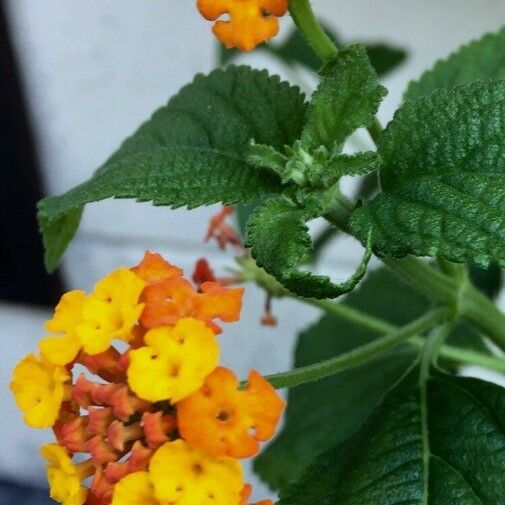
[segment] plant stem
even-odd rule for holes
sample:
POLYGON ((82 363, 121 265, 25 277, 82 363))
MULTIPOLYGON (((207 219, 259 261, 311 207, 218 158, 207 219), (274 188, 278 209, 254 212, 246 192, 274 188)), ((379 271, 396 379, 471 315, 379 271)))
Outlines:
POLYGON ((401 260, 389 258, 382 258, 382 261, 426 294, 441 304, 451 306, 460 314, 489 336, 498 347, 505 351, 505 315, 495 306, 493 302, 468 282, 460 283, 455 277, 447 276, 424 262, 414 257, 406 257, 401 260))
POLYGON ((429 378, 431 366, 435 363, 441 347, 446 338, 448 337, 453 327, 453 321, 450 321, 433 331, 431 335, 426 340, 423 348, 423 352, 421 361, 420 378, 421 382, 425 382, 429 378))
MULTIPOLYGON (((384 334, 395 331, 398 327, 382 319, 371 316, 361 311, 341 303, 336 303, 330 300, 301 299, 293 298, 299 301, 318 307, 326 312, 361 326, 364 328, 384 334)), ((484 354, 474 351, 459 348, 448 345, 443 345, 440 349, 440 356, 449 360, 460 364, 473 365, 492 370, 499 373, 505 374, 505 360, 502 358, 484 354)), ((413 336, 408 341, 409 344, 420 350, 424 348, 426 341, 423 337, 413 336)))
MULTIPOLYGON (((505 374, 505 359, 490 355, 489 356, 478 352, 453 347, 449 345, 443 345, 440 349, 439 356, 457 363, 485 368, 501 374, 505 374)), ((417 345, 420 350, 425 346, 425 339, 419 337, 408 340, 410 344, 417 345)))
POLYGON ((349 368, 356 366, 397 345, 415 335, 433 327, 450 316, 450 310, 443 308, 437 308, 425 314, 421 317, 401 328, 386 334, 385 336, 370 343, 338 356, 315 364, 299 368, 283 373, 272 375, 266 377, 275 388, 291 387, 324 378, 349 368))
POLYGON ((321 26, 314 14, 309 0, 289 0, 289 9, 292 17, 296 25, 303 35, 308 43, 323 62, 331 61, 338 53, 338 49, 321 26))
MULTIPOLYGON (((501 349, 505 350, 505 316, 488 298, 483 295, 468 282, 462 283, 453 277, 445 275, 419 260, 412 257, 408 257, 401 260, 393 259, 383 259, 383 261, 439 303, 451 306, 488 335, 501 349)), ((290 0, 289 7, 293 20, 304 36, 309 44, 324 63, 328 62, 338 55, 338 49, 325 32, 315 16, 309 0, 290 0)), ((342 196, 340 208, 334 212, 330 212, 326 217, 330 221, 346 232, 350 232, 347 222, 348 217, 354 206, 342 196)), ((369 129, 372 139, 377 143, 382 132, 382 128, 377 118, 369 129)))
POLYGON ((336 303, 330 300, 303 299, 293 298, 299 301, 312 305, 321 309, 328 313, 330 313, 368 329, 374 330, 381 333, 386 333, 394 331, 398 329, 396 326, 382 319, 371 316, 361 311, 341 303, 336 303))
MULTIPOLYGON (((421 291, 439 304, 452 307, 456 313, 466 318, 490 337, 498 347, 505 351, 505 315, 496 307, 492 301, 480 292, 465 278, 461 278, 451 275, 446 275, 425 262, 413 256, 408 256, 402 259, 388 258, 381 258, 382 262, 389 266, 392 270, 399 274, 421 291)), ((342 194, 336 208, 325 215, 327 220, 347 233, 352 235, 348 225, 348 220, 354 205, 342 194)))

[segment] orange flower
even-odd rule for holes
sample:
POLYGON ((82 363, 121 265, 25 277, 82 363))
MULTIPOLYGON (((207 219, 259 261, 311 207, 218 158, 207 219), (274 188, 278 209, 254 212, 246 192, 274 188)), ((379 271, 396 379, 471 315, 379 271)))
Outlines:
POLYGON ((225 250, 228 244, 233 246, 242 252, 244 249, 239 234, 226 222, 228 217, 234 212, 234 207, 229 206, 227 207, 222 207, 222 209, 210 219, 208 229, 205 238, 206 242, 213 238, 217 241, 218 245, 221 250, 225 250))
POLYGON ((216 456, 229 456, 239 458, 251 457, 259 452, 259 441, 265 441, 273 436, 285 403, 270 384, 255 371, 250 372, 247 388, 239 391, 239 382, 234 373, 221 366, 209 375, 201 389, 176 404, 180 433, 184 439, 193 446, 216 456))
POLYGON ((141 318, 142 323, 149 328, 163 324, 173 324, 182 317, 192 317, 204 321, 217 333, 221 332, 220 327, 213 323, 213 319, 217 318, 225 322, 233 322, 239 319, 242 301, 243 288, 226 288, 215 282, 206 282, 201 285, 201 293, 196 293, 188 281, 182 279, 178 281, 169 280, 146 289, 146 306, 141 318))
POLYGON ((160 256, 147 253, 143 260, 138 267, 132 269, 135 273, 150 284, 144 288, 141 299, 145 304, 140 320, 144 327, 153 328, 162 325, 173 325, 182 318, 191 317, 203 321, 212 328, 215 333, 220 333, 220 329, 212 320, 218 318, 225 322, 232 322, 239 319, 242 301, 243 288, 227 288, 216 282, 204 282, 200 287, 201 292, 197 292, 189 281, 182 277, 182 271, 165 262, 160 256))
POLYGON ((213 31, 217 38, 228 48, 235 47, 245 51, 250 51, 260 44, 277 35, 279 28, 277 17, 281 17, 286 13, 288 6, 288 0, 198 0, 197 4, 202 16, 211 21, 216 21, 213 27, 213 31), (217 19, 226 14, 230 15, 229 20, 225 21, 217 19))
POLYGON ((183 271, 164 260, 160 254, 156 253, 146 252, 141 262, 135 267, 131 268, 132 271, 143 280, 150 284, 154 283, 173 277, 182 277, 183 271))

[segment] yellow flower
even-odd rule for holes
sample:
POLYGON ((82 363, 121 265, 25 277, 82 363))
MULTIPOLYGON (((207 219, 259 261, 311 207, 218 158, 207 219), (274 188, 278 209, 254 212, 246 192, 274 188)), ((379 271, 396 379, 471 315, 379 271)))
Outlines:
POLYGON ((26 424, 35 428, 44 428, 52 426, 57 419, 62 402, 65 396, 66 388, 65 383, 71 378, 64 367, 54 365, 38 358, 33 353, 22 359, 14 369, 10 386, 18 406, 23 413, 26 424))
POLYGON ((239 505, 241 498, 241 492, 244 487, 242 468, 237 460, 228 457, 216 458, 190 446, 180 439, 173 442, 166 443, 155 452, 149 467, 150 477, 155 489, 155 494, 158 500, 173 505, 239 505))
POLYGON ((129 386, 141 398, 154 402, 163 400, 178 401, 199 389, 202 385, 206 376, 216 368, 219 356, 219 349, 213 331, 201 321, 191 318, 183 318, 178 321, 174 327, 162 326, 148 331, 144 338, 146 346, 130 352, 130 362, 127 373, 129 386))
POLYGON ((65 365, 71 362, 75 359, 81 348, 81 344, 75 331, 76 325, 80 323, 82 319, 82 308, 86 295, 84 291, 76 290, 64 294, 56 308, 53 318, 46 323, 46 330, 51 333, 63 334, 60 336, 47 336, 39 342, 39 348, 44 359, 56 365, 65 365))
POLYGON ((127 268, 122 268, 111 273, 97 284, 93 293, 86 298, 82 307, 83 322, 76 327, 76 332, 85 352, 92 355, 106 351, 110 347, 112 340, 117 338, 127 342, 131 339, 131 331, 139 318, 143 308, 143 304, 138 303, 140 295, 146 283, 127 268))
POLYGON ((140 471, 128 475, 122 479, 115 485, 111 505, 160 505, 154 494, 154 489, 149 477, 148 472, 140 471))
POLYGON ((47 461, 47 473, 50 490, 50 497, 64 505, 81 505, 85 502, 87 494, 87 490, 81 485, 81 481, 89 475, 92 470, 90 464, 86 462, 79 465, 73 464, 65 449, 57 444, 48 444, 41 447, 40 451, 42 455, 47 461))

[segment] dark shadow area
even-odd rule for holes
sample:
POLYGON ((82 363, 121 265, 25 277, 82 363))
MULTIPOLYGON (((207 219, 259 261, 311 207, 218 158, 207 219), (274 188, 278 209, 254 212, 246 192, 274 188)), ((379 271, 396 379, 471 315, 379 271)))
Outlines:
POLYGON ((33 488, 19 485, 0 479, 0 501, 1 505, 54 505, 57 503, 49 498, 47 490, 33 488))
POLYGON ((10 38, 4 2, 0 1, 0 243, 0 300, 41 304, 55 304, 61 293, 61 282, 57 275, 48 276, 43 264, 43 248, 36 220, 36 203, 42 195, 41 180, 29 117, 22 90, 21 81, 10 38))

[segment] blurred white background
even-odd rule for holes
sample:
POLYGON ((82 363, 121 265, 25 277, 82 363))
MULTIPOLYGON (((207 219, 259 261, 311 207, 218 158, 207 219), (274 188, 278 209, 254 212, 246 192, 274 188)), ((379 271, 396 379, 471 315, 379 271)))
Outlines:
MULTIPOLYGON (((192 0, 8 0, 8 13, 37 138, 47 192, 56 195, 85 180, 134 129, 198 72, 207 72, 216 66, 216 47, 209 24, 200 17, 192 0)), ((505 1, 498 0, 315 0, 313 5, 317 13, 347 40, 384 41, 408 49, 409 58, 402 68, 384 81, 390 92, 379 115, 384 123, 390 119, 409 80, 418 77, 424 69, 465 42, 501 27, 505 22, 505 1)), ((202 244, 207 221, 216 208, 172 211, 125 201, 109 201, 89 206, 77 236, 65 257, 64 274, 70 288, 90 289, 99 276, 118 266, 135 264, 146 249, 160 251, 171 261, 184 267, 189 274, 196 259, 206 255, 219 273, 232 262, 232 254, 222 255, 213 244, 202 244)), ((0 349, 2 356, 0 399, 2 407, 0 430, 11 435, 3 438, 0 454, 0 475, 29 480, 43 479, 43 464, 36 454, 38 441, 50 439, 50 433, 37 433, 23 427, 6 387, 12 365, 24 354, 34 348, 36 340, 42 336, 42 322, 49 314, 20 307, 2 306, 0 310, 0 349)), ((316 318, 317 312, 295 302, 285 301, 275 303, 274 309, 280 323, 276 329, 262 328, 257 322, 262 312, 263 295, 251 287, 247 293, 241 323, 226 328, 221 340, 223 347, 222 361, 243 376, 251 366, 266 373, 287 369, 290 365, 290 353, 296 332, 316 318)), ((355 265, 360 249, 349 242, 339 243, 325 259, 322 269, 337 279, 344 279, 355 265)), ((267 67, 287 77, 292 75, 259 53, 241 57, 240 61, 259 67, 267 67)), ((251 477, 258 499, 268 492, 251 477)), ((291 20, 287 16, 282 23, 281 37, 291 28, 291 20)))

